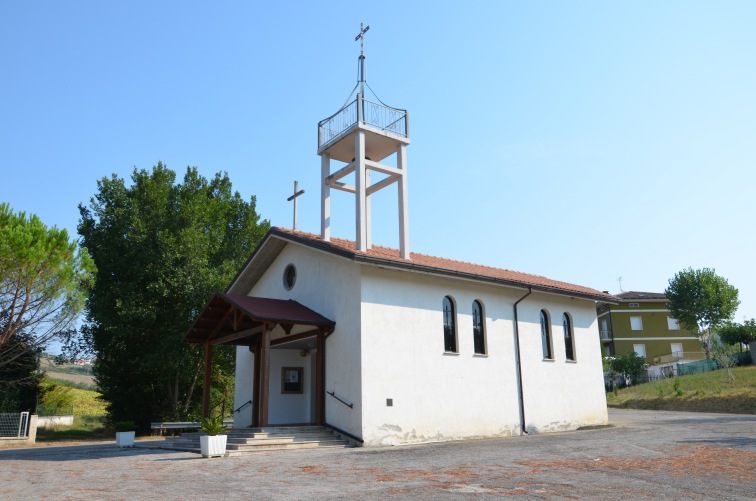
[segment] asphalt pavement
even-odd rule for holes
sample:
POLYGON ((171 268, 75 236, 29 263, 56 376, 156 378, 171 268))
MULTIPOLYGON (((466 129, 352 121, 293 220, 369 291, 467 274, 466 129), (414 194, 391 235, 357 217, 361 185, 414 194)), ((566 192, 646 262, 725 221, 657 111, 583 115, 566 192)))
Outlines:
POLYGON ((155 449, 156 441, 137 442, 136 449, 119 449, 112 443, 104 444, 0 450, 0 500, 97 500, 168 499, 172 500, 237 499, 445 499, 510 497, 524 499, 756 499, 756 415, 745 415, 623 410, 611 409, 609 427, 499 439, 474 440, 379 448, 322 449, 258 453, 239 457, 205 459, 196 454, 155 449))

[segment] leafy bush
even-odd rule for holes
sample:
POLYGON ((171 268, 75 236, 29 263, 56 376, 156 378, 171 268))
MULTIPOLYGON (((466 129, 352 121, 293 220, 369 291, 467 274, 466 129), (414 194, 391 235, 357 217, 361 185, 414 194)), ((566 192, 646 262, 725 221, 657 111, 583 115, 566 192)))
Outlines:
POLYGON ((673 386, 674 391, 677 396, 682 396, 684 393, 682 389, 681 388, 681 384, 679 378, 675 378, 673 386))
POLYGON ((135 421, 119 421, 114 424, 114 427, 117 432, 122 432, 135 431, 137 428, 135 421))
POLYGON ((48 415, 56 415, 59 411, 68 413, 73 404, 74 398, 72 389, 49 378, 45 377, 42 381, 41 386, 41 397, 40 402, 44 407, 48 415))
POLYGON ((613 382, 616 376, 621 376, 632 384, 636 382, 639 378, 643 376, 646 368, 645 360, 634 352, 613 357, 608 357, 604 359, 604 367, 613 382))

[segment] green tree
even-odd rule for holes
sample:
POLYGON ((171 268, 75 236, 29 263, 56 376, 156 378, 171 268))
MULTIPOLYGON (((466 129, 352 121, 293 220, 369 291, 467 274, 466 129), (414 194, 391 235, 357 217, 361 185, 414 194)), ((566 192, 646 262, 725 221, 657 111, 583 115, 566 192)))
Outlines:
POLYGON ((717 333, 723 343, 730 345, 738 345, 742 349, 742 344, 748 344, 756 340, 756 319, 752 319, 750 320, 746 320, 741 324, 730 322, 727 323, 718 329, 717 333))
MULTIPOLYGON (((159 162, 151 171, 134 169, 129 187, 120 177, 103 178, 98 183, 98 191, 88 206, 81 205, 79 230, 83 244, 91 254, 100 271, 88 299, 86 324, 83 329, 85 346, 97 354, 94 373, 112 421, 134 420, 144 429, 150 421, 184 419, 198 412, 200 377, 203 362, 202 349, 184 344, 184 337, 193 321, 214 294, 223 290, 269 228, 269 221, 260 221, 253 196, 248 202, 235 192, 227 175, 219 173, 210 181, 199 175, 196 168, 188 168, 181 183, 176 183, 176 174, 159 162)), ((222 350, 214 350, 214 363, 232 365, 234 356, 222 350)))
POLYGON ((736 357, 737 353, 737 349, 735 345, 726 343, 721 340, 712 339, 711 344, 711 350, 713 358, 716 360, 720 367, 726 369, 727 379, 728 383, 734 382, 735 378, 731 369, 738 365, 739 361, 736 357))
POLYGON ((625 380, 634 383, 641 377, 642 377, 646 368, 645 359, 634 352, 631 352, 623 355, 619 355, 609 359, 610 374, 622 375, 625 380))
POLYGON ((686 329, 698 336, 704 347, 707 359, 711 357, 710 345, 712 332, 732 318, 739 304, 737 289, 728 283, 726 279, 717 275, 714 269, 704 268, 700 270, 689 268, 679 272, 671 279, 665 292, 672 316, 686 329))
POLYGON ((17 331, 2 348, 6 353, 21 354, 13 357, 13 360, 0 365, 0 412, 6 412, 35 411, 37 397, 39 390, 41 378, 37 373, 37 354, 33 348, 33 338, 28 334, 17 331))
POLYGON ((0 367, 15 364, 20 358, 32 356, 53 338, 68 335, 73 331, 74 323, 84 307, 86 291, 92 283, 95 271, 94 265, 88 254, 80 249, 75 241, 69 241, 68 232, 55 227, 47 228, 36 215, 27 215, 23 212, 14 213, 6 202, 0 205, 0 367), (10 341, 23 332, 24 336, 15 342, 10 341))

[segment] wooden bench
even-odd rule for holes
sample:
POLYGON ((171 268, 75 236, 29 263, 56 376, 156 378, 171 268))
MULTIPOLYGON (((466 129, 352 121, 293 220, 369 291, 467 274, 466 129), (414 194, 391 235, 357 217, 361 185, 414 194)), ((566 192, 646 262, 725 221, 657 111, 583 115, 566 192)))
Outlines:
MULTIPOLYGON (((163 435, 165 430, 174 430, 193 429, 197 430, 201 428, 201 422, 197 421, 191 422, 152 422, 151 427, 152 433, 155 434, 163 435)), ((228 419, 223 421, 225 426, 232 427, 233 425, 233 420, 228 419)))

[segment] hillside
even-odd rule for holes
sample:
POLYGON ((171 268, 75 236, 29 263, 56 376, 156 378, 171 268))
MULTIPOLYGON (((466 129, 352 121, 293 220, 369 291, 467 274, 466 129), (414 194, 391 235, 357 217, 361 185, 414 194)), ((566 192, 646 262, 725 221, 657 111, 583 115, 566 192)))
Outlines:
POLYGON ((70 364, 55 365, 53 359, 44 357, 40 359, 40 367, 50 378, 73 382, 74 383, 84 384, 92 388, 95 384, 91 366, 85 366, 70 364))
POLYGON ((660 410, 735 413, 742 414, 756 414, 756 365, 731 369, 736 380, 728 383, 725 369, 698 374, 687 375, 639 385, 619 390, 616 396, 611 392, 607 394, 607 405, 611 407, 660 410))

